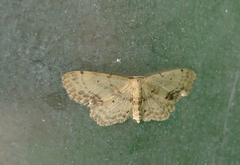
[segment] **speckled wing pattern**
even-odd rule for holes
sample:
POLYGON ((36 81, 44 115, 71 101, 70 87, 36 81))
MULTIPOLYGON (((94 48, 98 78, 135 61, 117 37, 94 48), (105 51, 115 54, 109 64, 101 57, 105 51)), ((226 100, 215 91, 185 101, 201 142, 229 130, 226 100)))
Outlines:
POLYGON ((74 71, 66 73, 62 78, 63 83, 71 99, 75 100, 77 102, 90 107, 90 115, 101 127, 123 122, 133 115, 132 113, 138 111, 139 117, 142 121, 158 120, 156 121, 168 119, 170 114, 175 108, 175 103, 183 96, 188 96, 196 75, 192 70, 186 69, 179 69, 160 73, 145 77, 135 76, 130 78, 110 74, 86 71, 74 71), (135 96, 133 93, 134 89, 137 94, 136 90, 140 90, 139 95, 135 96), (138 88, 134 86, 138 84, 138 88), (137 102, 140 105, 136 105, 137 102))
POLYGON ((96 120, 99 125, 105 126, 123 122, 127 120, 127 118, 131 116, 131 104, 132 90, 127 77, 95 72, 85 71, 73 71, 65 74, 62 78, 63 83, 71 99, 77 102, 90 107, 91 108, 90 115, 94 120, 96 120))
POLYGON ((171 112, 175 110, 175 104, 182 96, 186 96, 189 94, 195 79, 196 75, 193 70, 185 69, 177 69, 179 70, 174 70, 152 75, 144 78, 142 82, 142 101, 141 110, 143 113, 142 120, 145 121, 155 120, 159 121, 160 120, 164 120, 169 118, 171 112))

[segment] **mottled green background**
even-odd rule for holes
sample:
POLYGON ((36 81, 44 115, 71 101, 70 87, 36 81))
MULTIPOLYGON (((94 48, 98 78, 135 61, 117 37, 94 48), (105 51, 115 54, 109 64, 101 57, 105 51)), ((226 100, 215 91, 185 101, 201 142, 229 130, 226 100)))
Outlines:
POLYGON ((240 108, 240 79, 240 1, 226 0, 193 1, 189 0, 152 0, 138 1, 108 0, 103 1, 93 0, 51 0, 0 0, 0 7, 0 165, 33 165, 58 164, 62 165, 79 164, 124 164, 137 165, 154 164, 173 165, 177 164, 186 165, 231 165, 240 164, 240 108), (68 71, 77 70, 87 70, 110 73, 124 76, 143 75, 178 68, 185 68, 194 70, 197 75, 191 94, 187 97, 181 99, 176 105, 176 109, 167 121, 159 122, 152 121, 147 123, 142 122, 138 124, 131 119, 124 123, 108 127, 100 127, 89 116, 89 109, 70 100, 61 83, 61 76, 68 71), (116 59, 121 59, 120 64, 116 59))

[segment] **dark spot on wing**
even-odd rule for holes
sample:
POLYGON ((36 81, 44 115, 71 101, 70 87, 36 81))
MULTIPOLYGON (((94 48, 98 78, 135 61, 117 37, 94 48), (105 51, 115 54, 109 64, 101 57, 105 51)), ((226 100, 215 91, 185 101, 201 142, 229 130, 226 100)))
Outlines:
POLYGON ((142 95, 142 101, 146 101, 146 97, 143 97, 142 95))
POLYGON ((169 79, 172 80, 172 78, 169 79))
POLYGON ((170 92, 169 92, 165 98, 165 99, 169 100, 173 100, 174 98, 173 94, 174 96, 174 93, 170 92))
POLYGON ((151 91, 153 94, 155 90, 155 88, 152 90, 151 91))
POLYGON ((162 77, 163 77, 165 76, 160 73, 158 74, 162 77))
POLYGON ((84 74, 84 72, 82 71, 79 72, 82 74, 84 74))
POLYGON ((151 90, 152 93, 158 94, 160 90, 158 86, 155 86, 154 89, 151 90))
POLYGON ((180 70, 183 72, 183 69, 180 70))
POLYGON ((122 94, 123 93, 118 90, 117 92, 118 94, 122 94))
POLYGON ((111 74, 110 74, 106 77, 109 78, 113 75, 111 74))
POLYGON ((116 101, 112 100, 112 104, 113 103, 116 101))
POLYGON ((100 97, 97 95, 93 95, 96 97, 100 100, 100 97))
POLYGON ((99 80, 96 82, 99 83, 99 80))
POLYGON ((178 100, 176 99, 180 98, 180 94, 181 90, 176 91, 174 90, 172 91, 170 91, 165 98, 165 99, 170 100, 178 100))
POLYGON ((131 79, 135 79, 134 78, 133 76, 131 76, 127 78, 131 79))

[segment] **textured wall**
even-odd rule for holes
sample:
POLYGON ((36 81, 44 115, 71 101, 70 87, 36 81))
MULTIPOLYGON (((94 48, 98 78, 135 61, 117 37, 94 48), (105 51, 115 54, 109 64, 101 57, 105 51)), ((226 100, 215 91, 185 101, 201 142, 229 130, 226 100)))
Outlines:
POLYGON ((240 72, 240 2, 228 0, 218 2, 214 0, 196 2, 189 0, 128 1, 116 0, 99 1, 95 0, 55 0, 51 1, 43 0, 1 0, 0 7, 0 164, 20 164, 24 165, 43 164, 162 164, 168 165, 177 164, 221 164, 239 164, 240 126, 239 76, 240 72), (110 73, 124 76, 139 75, 147 75, 151 73, 178 68, 187 68, 195 71, 197 75, 191 94, 187 97, 181 99, 176 105, 176 109, 167 121, 159 122, 152 121, 138 124, 131 119, 124 123, 106 127, 100 127, 89 116, 89 109, 70 100, 62 86, 61 77, 64 73, 74 70, 86 70, 110 73))

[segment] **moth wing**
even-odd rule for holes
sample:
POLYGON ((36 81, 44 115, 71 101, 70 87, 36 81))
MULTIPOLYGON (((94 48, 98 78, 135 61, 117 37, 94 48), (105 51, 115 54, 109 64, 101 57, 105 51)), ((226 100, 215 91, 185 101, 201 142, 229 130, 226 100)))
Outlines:
POLYGON ((106 99, 100 104, 99 104, 90 110, 90 115, 94 120, 96 120, 99 125, 106 126, 118 123, 122 123, 126 121, 131 115, 132 114, 131 110, 132 100, 131 102, 132 95, 132 91, 130 87, 128 88, 126 88, 118 93, 113 94, 112 96, 106 99))
POLYGON ((129 85, 128 78, 120 76, 102 73, 86 71, 73 71, 67 73, 62 77, 62 81, 65 88, 71 99, 81 104, 93 107, 104 100, 105 100, 113 95, 111 94, 117 93, 125 88, 129 85))
POLYGON ((159 121, 160 120, 164 120, 169 118, 171 112, 175 110, 175 105, 174 105, 182 96, 186 96, 189 94, 195 79, 196 75, 193 70, 185 69, 177 69, 179 70, 174 70, 152 75, 144 78, 142 82, 142 100, 141 111, 143 112, 142 119, 145 121, 155 120, 159 121))
POLYGON ((152 120, 160 121, 165 120, 169 118, 171 112, 175 110, 175 106, 173 102, 165 99, 160 96, 153 93, 146 88, 145 89, 143 84, 142 98, 143 96, 142 105, 141 103, 142 120, 146 122, 152 120))
POLYGON ((94 120, 96 120, 99 125, 109 125, 114 124, 120 122, 124 122, 131 114, 131 107, 132 89, 131 85, 128 80, 128 78, 120 76, 102 73, 86 71, 73 71, 65 74, 62 78, 63 83, 71 99, 77 102, 90 107, 91 108, 90 115, 94 120))
POLYGON ((143 82, 148 90, 164 99, 169 100, 173 102, 177 102, 182 96, 186 96, 189 94, 195 79, 196 75, 194 71, 187 69, 177 69, 179 70, 174 70, 160 73, 145 77, 143 80, 143 82))

